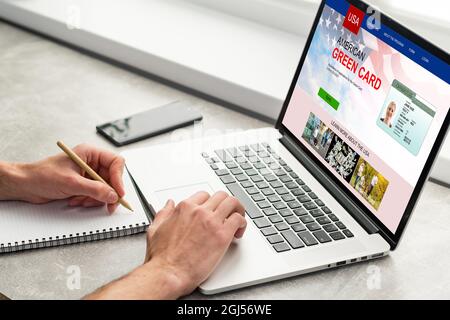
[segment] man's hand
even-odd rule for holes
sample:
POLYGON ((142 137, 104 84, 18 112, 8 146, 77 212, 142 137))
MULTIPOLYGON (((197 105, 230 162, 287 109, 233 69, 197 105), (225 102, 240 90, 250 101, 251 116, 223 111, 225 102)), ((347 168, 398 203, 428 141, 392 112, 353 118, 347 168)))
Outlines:
POLYGON ((171 273, 181 287, 180 296, 190 293, 210 275, 224 255, 234 237, 241 238, 245 230, 246 222, 244 215, 245 209, 237 199, 224 192, 216 192, 211 198, 207 192, 200 192, 181 202, 175 208, 173 201, 169 200, 165 207, 158 213, 147 234, 147 249, 146 262, 157 265, 171 273))
POLYGON ((169 200, 164 208, 158 213, 147 233, 147 252, 144 264, 126 276, 100 289, 86 298, 93 299, 174 299, 192 292, 199 285, 208 278, 222 258, 230 245, 234 237, 238 238, 242 237, 246 227, 246 221, 244 217, 244 208, 236 198, 230 196, 224 192, 216 192, 211 198, 207 192, 199 192, 175 206, 173 201, 169 200))
POLYGON ((107 151, 83 144, 72 149, 83 160, 117 191, 117 193, 105 184, 91 179, 64 153, 30 164, 14 164, 7 167, 3 163, 3 182, 0 181, 0 200, 21 200, 33 203, 44 203, 54 200, 69 199, 69 205, 89 207, 107 204, 109 212, 113 212, 118 206, 117 202, 119 198, 124 196, 124 189, 122 179, 122 175, 124 168, 124 162, 123 158, 107 151))

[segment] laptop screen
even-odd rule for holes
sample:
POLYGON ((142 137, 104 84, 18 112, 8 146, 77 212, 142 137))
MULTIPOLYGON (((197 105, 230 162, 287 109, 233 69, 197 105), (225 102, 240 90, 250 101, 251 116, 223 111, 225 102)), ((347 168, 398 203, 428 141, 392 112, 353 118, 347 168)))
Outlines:
POLYGON ((450 69, 448 64, 383 24, 378 20, 345 1, 327 0, 317 24, 301 70, 282 121, 283 125, 371 212, 389 230, 395 234, 409 201, 449 110, 450 92, 449 87, 450 69))

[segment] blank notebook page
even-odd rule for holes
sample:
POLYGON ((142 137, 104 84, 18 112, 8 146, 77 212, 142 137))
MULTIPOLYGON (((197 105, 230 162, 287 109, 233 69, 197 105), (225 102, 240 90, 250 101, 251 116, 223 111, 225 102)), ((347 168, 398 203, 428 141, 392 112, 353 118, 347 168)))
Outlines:
POLYGON ((121 206, 111 215, 107 211, 106 206, 94 208, 70 207, 67 204, 67 200, 57 201, 42 205, 36 205, 15 201, 0 201, 0 245, 7 246, 32 242, 53 240, 57 238, 83 236, 83 232, 87 235, 92 234, 99 234, 112 231, 148 226, 149 222, 138 197, 131 180, 125 169, 124 177, 124 184, 126 192, 125 199, 130 203, 134 210, 134 213, 121 206))

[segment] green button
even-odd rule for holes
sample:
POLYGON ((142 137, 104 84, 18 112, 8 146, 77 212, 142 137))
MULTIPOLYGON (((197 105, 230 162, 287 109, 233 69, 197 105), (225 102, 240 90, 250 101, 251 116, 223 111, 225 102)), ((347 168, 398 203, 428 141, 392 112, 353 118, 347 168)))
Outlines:
POLYGON ((320 97, 326 102, 334 109, 337 110, 339 106, 339 102, 334 98, 327 92, 322 88, 320 88, 318 94, 319 98, 320 97))

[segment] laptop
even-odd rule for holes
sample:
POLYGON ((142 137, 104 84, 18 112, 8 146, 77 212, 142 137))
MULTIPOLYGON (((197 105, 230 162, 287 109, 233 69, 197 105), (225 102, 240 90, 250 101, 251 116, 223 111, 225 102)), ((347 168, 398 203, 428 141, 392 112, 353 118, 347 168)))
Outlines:
POLYGON ((449 55, 388 17, 359 0, 323 0, 320 6, 281 112, 275 127, 231 132, 222 135, 202 130, 201 124, 194 130, 202 135, 197 139, 189 139, 179 132, 172 143, 123 152, 129 170, 144 196, 156 213, 169 198, 179 201, 202 189, 212 193, 223 189, 238 198, 245 207, 248 226, 243 239, 234 240, 222 261, 208 279, 200 285, 200 292, 212 294, 386 256, 397 247, 447 131, 450 119, 449 55))

